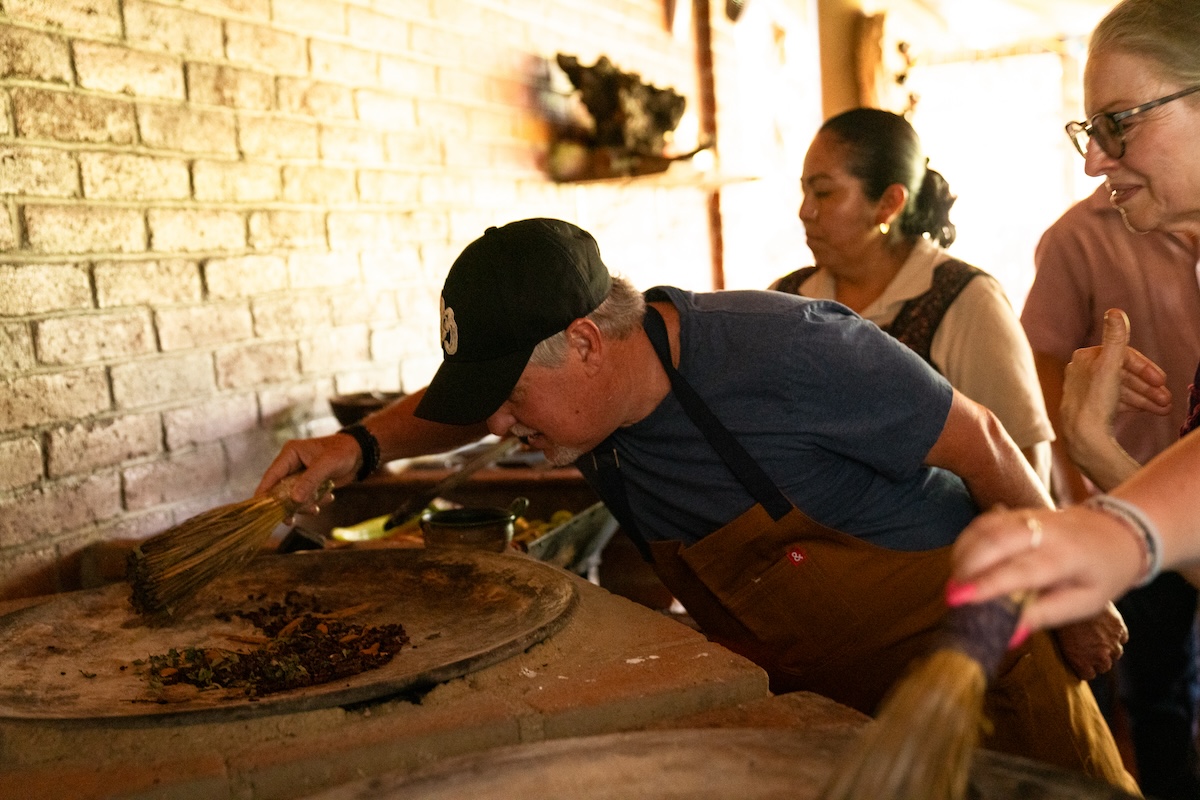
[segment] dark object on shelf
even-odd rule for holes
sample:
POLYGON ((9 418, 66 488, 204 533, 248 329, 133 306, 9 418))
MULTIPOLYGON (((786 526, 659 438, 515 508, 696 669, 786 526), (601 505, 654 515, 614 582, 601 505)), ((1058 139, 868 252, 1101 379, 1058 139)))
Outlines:
POLYGON ((601 56, 591 68, 581 65, 576 57, 559 53, 556 62, 570 79, 594 121, 593 145, 599 147, 616 147, 636 154, 661 155, 665 146, 665 135, 678 125, 686 106, 686 99, 671 89, 660 89, 643 82, 639 75, 618 70, 605 56, 601 56))
POLYGON ((332 396, 327 400, 335 417, 342 426, 352 425, 372 413, 404 397, 404 392, 370 391, 332 396))
POLYGON ((581 65, 576 57, 559 53, 556 62, 573 84, 591 118, 591 127, 561 127, 556 133, 549 160, 549 170, 554 180, 582 180, 613 177, 626 177, 664 172, 673 161, 690 159, 697 152, 712 146, 710 142, 702 144, 691 152, 678 155, 665 155, 668 136, 678 125, 686 107, 686 99, 670 88, 662 89, 643 82, 638 74, 622 72, 603 55, 591 67, 581 65))

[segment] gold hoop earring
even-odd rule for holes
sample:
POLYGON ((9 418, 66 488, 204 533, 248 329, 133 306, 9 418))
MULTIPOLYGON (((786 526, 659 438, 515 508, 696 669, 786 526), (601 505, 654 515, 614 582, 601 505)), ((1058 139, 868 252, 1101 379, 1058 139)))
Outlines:
POLYGON ((884 222, 880 223, 878 227, 880 234, 885 236, 889 233, 890 229, 890 223, 884 222))

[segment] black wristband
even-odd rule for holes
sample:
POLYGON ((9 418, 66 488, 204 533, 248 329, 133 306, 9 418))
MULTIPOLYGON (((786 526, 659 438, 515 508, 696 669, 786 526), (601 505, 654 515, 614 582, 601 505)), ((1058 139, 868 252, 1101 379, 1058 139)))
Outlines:
POLYGON ((359 446, 362 456, 362 465, 355 477, 357 481, 361 481, 370 475, 379 467, 381 459, 381 449, 377 439, 363 424, 353 424, 338 431, 355 439, 359 446))

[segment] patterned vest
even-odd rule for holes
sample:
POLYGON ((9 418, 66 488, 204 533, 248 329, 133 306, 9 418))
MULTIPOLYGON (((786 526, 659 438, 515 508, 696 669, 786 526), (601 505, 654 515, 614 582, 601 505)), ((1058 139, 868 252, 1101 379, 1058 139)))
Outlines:
MULTIPOLYGON (((907 301, 892 322, 882 328, 886 332, 910 348, 936 369, 931 359, 931 345, 935 333, 949 307, 970 281, 980 275, 984 275, 984 271, 956 259, 950 259, 934 268, 930 290, 907 301)), ((795 271, 779 279, 772 288, 779 291, 800 295, 799 286, 818 270, 816 266, 810 266, 795 271)))

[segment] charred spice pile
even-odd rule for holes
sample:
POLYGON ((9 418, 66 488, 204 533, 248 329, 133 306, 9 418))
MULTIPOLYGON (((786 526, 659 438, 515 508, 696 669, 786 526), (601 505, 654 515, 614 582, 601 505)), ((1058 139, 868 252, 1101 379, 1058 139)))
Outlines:
MULTIPOLYGON (((367 626, 342 621, 367 607, 356 606, 335 611, 321 606, 315 597, 306 597, 297 592, 288 592, 284 600, 250 611, 217 612, 216 619, 227 623, 235 617, 247 620, 263 632, 262 636, 228 636, 245 645, 258 645, 246 652, 214 647, 173 649, 134 664, 147 667, 151 691, 183 683, 202 689, 241 689, 249 698, 331 682, 385 666, 409 640, 402 624, 367 626)), ((247 599, 262 602, 264 595, 247 599)))

